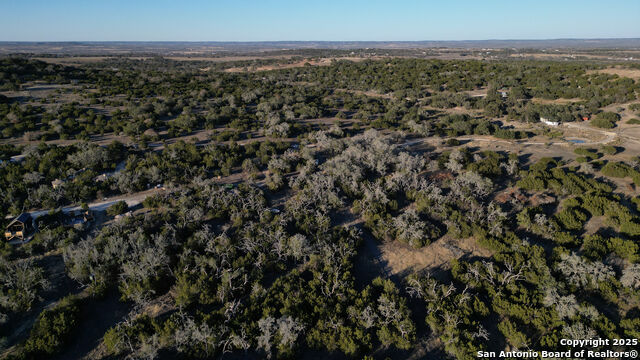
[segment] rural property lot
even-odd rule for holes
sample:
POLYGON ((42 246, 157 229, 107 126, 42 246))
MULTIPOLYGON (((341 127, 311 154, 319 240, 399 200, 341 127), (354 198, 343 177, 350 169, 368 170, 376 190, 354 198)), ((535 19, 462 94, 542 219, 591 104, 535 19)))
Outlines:
POLYGON ((8 48, 24 53, 0 58, 0 213, 7 240, 0 248, 0 339, 3 357, 72 359, 185 358, 471 358, 479 350, 542 349, 562 337, 630 338, 637 334, 640 248, 640 125, 634 124, 640 110, 640 80, 633 50, 613 48, 428 48, 391 43, 375 48, 354 48, 344 44, 292 49, 281 45, 159 44, 68 44, 38 52, 34 44, 8 48))

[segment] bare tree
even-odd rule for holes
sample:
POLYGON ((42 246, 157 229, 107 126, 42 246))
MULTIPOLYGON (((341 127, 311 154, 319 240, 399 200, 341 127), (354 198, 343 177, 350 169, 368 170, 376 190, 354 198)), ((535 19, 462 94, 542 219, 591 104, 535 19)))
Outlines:
POLYGON ((626 267, 622 272, 622 276, 620 279, 620 281, 624 286, 636 289, 640 288, 640 264, 633 264, 626 267))
POLYGON ((13 262, 7 261, 4 257, 0 257, 0 307, 13 311, 26 311, 30 309, 33 303, 38 297, 39 291, 49 288, 49 282, 44 276, 43 270, 34 264, 32 260, 20 260, 13 262))
POLYGON ((604 281, 616 275, 612 268, 598 261, 588 262, 580 256, 573 253, 571 254, 564 254, 561 256, 561 260, 556 266, 557 270, 561 272, 569 283, 580 287, 597 286, 597 282, 604 281))

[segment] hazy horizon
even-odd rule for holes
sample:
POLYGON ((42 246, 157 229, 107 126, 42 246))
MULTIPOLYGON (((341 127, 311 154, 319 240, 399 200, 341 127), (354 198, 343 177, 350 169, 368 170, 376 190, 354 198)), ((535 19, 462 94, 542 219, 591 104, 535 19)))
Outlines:
POLYGON ((443 3, 429 3, 412 0, 403 0, 395 2, 357 0, 348 2, 331 0, 320 3, 303 3, 287 0, 267 2, 249 1, 214 1, 195 0, 180 2, 170 0, 90 2, 75 0, 50 1, 38 0, 23 1, 7 0, 0 7, 0 41, 13 42, 161 41, 206 42, 343 41, 347 42, 364 41, 400 42, 421 41, 549 40, 560 39, 624 39, 640 37, 640 29, 635 18, 640 12, 640 2, 625 0, 610 1, 604 7, 601 1, 557 1, 545 0, 533 2, 491 1, 479 2, 465 0, 443 3))
POLYGON ((292 40, 288 39, 272 40, 175 40, 0 40, 0 43, 413 43, 436 42, 482 42, 495 41, 499 42, 520 41, 524 42, 531 41, 597 41, 620 40, 640 40, 640 36, 634 37, 622 37, 582 38, 578 37, 568 38, 494 38, 472 39, 456 39, 458 40, 447 39, 437 40, 433 39, 411 40, 327 40, 292 40))

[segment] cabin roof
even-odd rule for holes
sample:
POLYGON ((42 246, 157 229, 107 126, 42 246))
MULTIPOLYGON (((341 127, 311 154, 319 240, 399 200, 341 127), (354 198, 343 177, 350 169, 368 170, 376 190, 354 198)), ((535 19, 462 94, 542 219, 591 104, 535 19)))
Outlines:
POLYGON ((14 221, 18 221, 23 223, 26 222, 31 219, 31 217, 29 213, 23 213, 14 219, 14 221))
POLYGON ((17 217, 11 221, 11 223, 7 226, 10 226, 18 222, 25 224, 26 223, 31 219, 31 217, 29 213, 22 213, 17 217))

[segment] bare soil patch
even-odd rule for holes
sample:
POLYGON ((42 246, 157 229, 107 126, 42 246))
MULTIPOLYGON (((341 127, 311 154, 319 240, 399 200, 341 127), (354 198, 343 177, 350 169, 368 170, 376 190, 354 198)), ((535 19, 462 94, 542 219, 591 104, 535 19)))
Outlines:
POLYGON ((530 100, 534 103, 541 104, 569 104, 578 102, 585 101, 584 99, 576 98, 572 98, 568 99, 564 98, 554 99, 549 99, 537 98, 535 97, 530 100))
POLYGON ((450 239, 446 236, 441 238, 429 245, 420 249, 415 249, 410 246, 397 242, 391 242, 380 245, 383 260, 386 264, 387 268, 393 275, 439 268, 441 269, 449 266, 449 262, 453 259, 459 258, 466 255, 471 256, 487 257, 491 256, 491 252, 478 244, 474 238, 470 238, 459 240, 450 239))
POLYGON ((480 89, 466 91, 463 91, 463 93, 465 93, 469 95, 471 97, 485 97, 487 94, 488 90, 487 88, 484 88, 480 89))
POLYGON ((451 108, 438 108, 430 106, 422 106, 423 109, 432 111, 436 111, 451 114, 467 114, 472 116, 477 115, 483 113, 483 110, 475 109, 469 109, 460 106, 451 108))
POLYGON ((594 216, 596 217, 591 217, 586 223, 584 227, 585 231, 585 235, 591 235, 595 233, 601 228, 604 226, 605 218, 604 216, 594 216))
POLYGON ((392 98, 392 94, 381 94, 375 91, 370 90, 368 91, 357 90, 345 89, 334 89, 338 92, 345 92, 354 94, 358 95, 362 95, 370 97, 381 98, 390 99, 392 98))
POLYGON ((633 196, 637 195, 638 191, 632 179, 628 177, 623 178, 619 178, 607 177, 607 180, 615 185, 615 192, 621 193, 626 195, 633 196))

